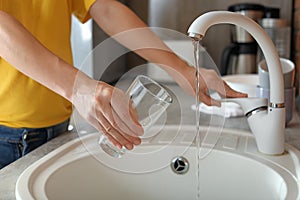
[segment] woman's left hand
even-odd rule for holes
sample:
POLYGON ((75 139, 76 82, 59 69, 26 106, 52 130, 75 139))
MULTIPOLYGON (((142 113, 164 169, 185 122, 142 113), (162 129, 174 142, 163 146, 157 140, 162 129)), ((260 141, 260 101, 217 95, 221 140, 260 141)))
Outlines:
MULTIPOLYGON (((221 97, 232 98, 244 98, 248 96, 247 94, 239 92, 234 90, 217 74, 215 70, 200 68, 199 73, 200 83, 199 88, 199 92, 198 96, 199 100, 209 106, 216 106, 221 107, 221 102, 215 99, 210 96, 209 91, 210 90, 217 92, 221 97)), ((193 67, 187 66, 181 73, 176 75, 175 79, 182 89, 184 89, 186 93, 196 96, 196 69, 193 67)))

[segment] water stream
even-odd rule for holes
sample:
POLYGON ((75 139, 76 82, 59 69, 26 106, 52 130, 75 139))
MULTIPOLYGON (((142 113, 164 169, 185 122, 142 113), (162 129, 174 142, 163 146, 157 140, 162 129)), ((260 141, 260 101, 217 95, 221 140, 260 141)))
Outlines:
MULTIPOLYGON (((197 173, 196 171, 197 183, 197 200, 200 200, 201 188, 200 181, 201 183, 200 176, 200 162, 210 154, 217 143, 219 139, 223 129, 225 121, 225 117, 218 116, 213 114, 210 117, 209 125, 214 126, 214 131, 207 130, 205 134, 200 135, 200 99, 195 97, 196 101, 195 103, 196 105, 196 141, 195 139, 196 145, 196 165, 197 173)), ((200 42, 201 41, 193 41, 194 49, 194 55, 196 71, 195 79, 196 81, 196 97, 198 97, 200 93, 200 80, 202 75, 200 73, 200 68, 204 68, 206 69, 213 70, 220 75, 218 68, 210 56, 203 47, 200 42)), ((212 98, 218 98, 218 95, 214 94, 216 95, 212 98)), ((222 112, 226 112, 223 110, 219 111, 222 112)), ((222 109, 225 109, 223 105, 222 109)))
POLYGON ((201 157, 200 152, 201 144, 200 125, 200 108, 199 110, 200 101, 198 97, 200 92, 200 66, 199 62, 200 62, 199 58, 200 52, 199 54, 200 48, 200 42, 195 40, 194 42, 193 40, 194 48, 194 54, 196 70, 196 114, 196 132, 197 130, 196 137, 196 148, 197 155, 196 162, 197 170, 196 174, 197 180, 197 200, 200 200, 200 159, 201 157))

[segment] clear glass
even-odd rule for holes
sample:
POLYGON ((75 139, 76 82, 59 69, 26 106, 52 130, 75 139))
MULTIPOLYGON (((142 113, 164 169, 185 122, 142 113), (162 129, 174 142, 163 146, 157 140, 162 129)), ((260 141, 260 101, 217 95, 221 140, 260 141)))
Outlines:
MULTIPOLYGON (((140 124, 141 124, 144 130, 144 135, 146 135, 150 127, 154 125, 172 102, 172 98, 165 88, 160 85, 149 77, 142 75, 138 75, 125 93, 129 95, 138 114, 140 124)), ((108 154, 113 157, 120 158, 126 152, 126 148, 124 147, 120 149, 116 147, 103 135, 101 135, 99 140, 99 144, 104 151, 108 154)))

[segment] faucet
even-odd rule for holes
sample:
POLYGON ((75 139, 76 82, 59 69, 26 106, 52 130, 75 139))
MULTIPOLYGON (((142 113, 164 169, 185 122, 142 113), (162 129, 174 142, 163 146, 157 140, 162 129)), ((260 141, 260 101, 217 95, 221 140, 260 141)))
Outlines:
POLYGON ((256 40, 262 51, 266 60, 270 77, 270 102, 268 106, 266 99, 252 98, 238 98, 226 99, 223 101, 231 101, 240 104, 247 118, 248 123, 257 143, 258 150, 262 153, 273 155, 279 155, 284 153, 285 116, 284 93, 284 86, 282 70, 280 60, 276 49, 272 41, 263 28, 251 19, 241 14, 227 11, 212 11, 199 16, 190 26, 188 30, 188 35, 195 40, 201 40, 204 36, 208 28, 209 28, 213 25, 225 23, 239 26, 246 30, 256 40))

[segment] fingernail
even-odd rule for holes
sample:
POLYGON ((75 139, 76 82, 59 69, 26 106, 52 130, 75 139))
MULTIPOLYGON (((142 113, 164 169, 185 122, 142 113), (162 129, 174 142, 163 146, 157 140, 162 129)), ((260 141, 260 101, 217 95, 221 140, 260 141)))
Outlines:
POLYGON ((141 140, 137 139, 139 140, 135 140, 132 142, 136 145, 137 145, 141 144, 141 140))
POLYGON ((126 144, 125 147, 129 150, 133 149, 133 145, 131 144, 126 144))

